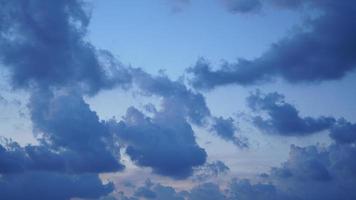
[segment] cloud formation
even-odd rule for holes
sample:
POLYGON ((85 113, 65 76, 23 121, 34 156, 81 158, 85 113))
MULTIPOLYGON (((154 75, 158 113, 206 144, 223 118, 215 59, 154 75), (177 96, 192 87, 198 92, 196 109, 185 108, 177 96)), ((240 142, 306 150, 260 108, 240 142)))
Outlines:
MULTIPOLYGON (((323 146, 315 145, 303 147, 292 145, 290 151, 288 159, 279 166, 271 169, 270 172, 262 175, 259 180, 237 179, 232 179, 225 190, 215 184, 210 182, 204 183, 194 187, 190 190, 179 192, 169 187, 171 196, 180 197, 177 199, 198 200, 216 199, 225 200, 263 200, 267 199, 276 200, 310 200, 315 199, 338 200, 343 200, 354 199, 356 195, 354 188, 356 175, 356 163, 354 158, 356 154, 355 143, 342 144, 335 142, 327 146, 323 146)), ((157 196, 149 199, 161 199, 157 196)), ((150 189, 151 192, 157 194, 155 190, 150 189)))
POLYGON ((10 74, 13 87, 18 88, 27 88, 34 84, 43 87, 64 86, 77 85, 82 84, 82 89, 92 93, 97 91, 102 88, 109 88, 116 84, 129 82, 129 76, 123 76, 122 71, 116 69, 109 72, 105 71, 102 65, 105 64, 100 58, 102 56, 105 61, 109 62, 108 52, 98 51, 95 47, 85 40, 85 37, 90 19, 87 5, 82 1, 76 0, 49 2, 44 2, 37 0, 23 1, 19 0, 9 1, 1 0, 0 52, 0 60, 8 70, 10 74))
POLYGON ((238 131, 238 129, 234 123, 237 123, 231 117, 224 119, 226 118, 220 117, 213 117, 213 121, 211 125, 210 131, 214 133, 224 140, 226 141, 230 141, 238 147, 241 148, 249 148, 248 139, 242 136, 237 136, 236 131, 238 131))
POLYGON ((235 125, 232 118, 225 119, 221 117, 216 117, 211 114, 210 110, 207 106, 205 98, 201 93, 191 90, 181 81, 171 81, 166 75, 162 74, 158 76, 153 76, 139 69, 131 69, 132 76, 134 85, 136 85, 144 95, 161 97, 161 105, 165 110, 165 112, 173 112, 177 115, 180 115, 180 118, 185 119, 189 122, 200 127, 207 128, 205 127, 210 126, 210 132, 211 132, 225 140, 233 143, 239 148, 248 148, 247 139, 236 134, 237 127, 235 125))
POLYGON ((90 19, 89 7, 84 1, 78 0, 43 1, 35 0, 24 1, 20 0, 8 1, 0 0, 0 58, 1 66, 5 68, 9 76, 11 86, 15 89, 20 89, 28 92, 30 99, 28 106, 35 136, 38 140, 39 145, 28 145, 21 148, 16 142, 5 142, 0 148, 0 168, 1 178, 0 197, 7 199, 70 199, 74 197, 87 198, 98 198, 113 191, 113 184, 103 184, 98 175, 103 172, 115 172, 123 169, 123 165, 119 161, 119 147, 104 123, 100 121, 96 113, 92 111, 83 99, 83 95, 92 95, 103 89, 130 84, 131 79, 127 71, 118 63, 114 63, 114 59, 109 52, 96 49, 86 38, 87 29, 90 19))
MULTIPOLYGON (((302 7, 309 11, 316 10, 320 12, 320 16, 310 18, 304 22, 304 26, 299 30, 294 32, 291 36, 286 37, 273 44, 268 50, 259 57, 255 59, 249 60, 241 58, 235 63, 231 63, 225 62, 222 66, 217 69, 212 69, 208 61, 201 59, 192 67, 187 70, 193 75, 191 82, 194 87, 202 89, 211 89, 217 86, 230 84, 247 85, 251 85, 273 80, 277 78, 281 78, 291 83, 310 82, 317 82, 340 79, 355 69, 356 63, 355 55, 356 49, 356 44, 354 38, 356 31, 356 25, 354 21, 349 19, 355 17, 356 5, 353 1, 335 1, 331 0, 319 1, 299 0, 301 1, 285 1, 281 0, 275 1, 265 1, 281 8, 293 9, 302 7)), ((246 9, 236 10, 236 12, 247 12, 255 9, 263 1, 245 1, 248 2, 261 2, 259 3, 248 3, 253 7, 246 9)), ((228 1, 235 6, 244 5, 243 1, 228 1)))
POLYGON ((176 112, 172 112, 167 108, 163 108, 162 111, 158 112, 151 118, 146 116, 141 112, 135 108, 132 107, 128 109, 123 121, 117 124, 113 124, 113 128, 121 140, 127 145, 126 152, 135 163, 141 166, 151 167, 155 173, 168 176, 175 178, 185 178, 193 173, 193 167, 204 164, 207 156, 205 150, 198 146, 195 139, 194 133, 189 123, 176 112))
POLYGON ((251 94, 247 99, 247 104, 253 111, 258 112, 266 112, 267 118, 262 117, 261 115, 255 116, 252 119, 252 121, 256 127, 265 132, 269 133, 282 135, 287 136, 301 136, 308 135, 322 131, 333 127, 336 121, 333 117, 328 117, 322 116, 317 118, 307 117, 301 117, 298 110, 292 105, 286 102, 284 96, 280 94, 275 92, 274 93, 262 94, 258 89, 256 92, 251 94))
POLYGON ((0 195, 2 199, 21 200, 28 199, 32 200, 39 199, 64 200, 70 199, 75 197, 80 198, 95 199, 109 194, 114 189, 112 184, 103 184, 97 175, 93 175, 89 174, 85 175, 67 175, 49 172, 26 172, 20 176, 12 174, 8 174, 0 176, 0 195))
POLYGON ((330 131, 330 137, 336 141, 337 143, 344 144, 351 144, 356 142, 356 124, 349 122, 345 119, 340 119, 335 126, 334 125, 330 131))

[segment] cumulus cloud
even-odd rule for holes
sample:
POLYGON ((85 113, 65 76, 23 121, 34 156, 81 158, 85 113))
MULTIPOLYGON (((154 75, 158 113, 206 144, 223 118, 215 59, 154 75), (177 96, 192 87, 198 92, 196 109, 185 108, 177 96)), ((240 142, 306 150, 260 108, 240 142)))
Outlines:
POLYGON ((353 189, 352 189, 355 183, 355 172, 356 166, 352 157, 356 155, 355 147, 350 145, 340 145, 334 144, 325 148, 316 146, 300 147, 292 146, 289 159, 279 168, 274 168, 271 172, 271 178, 275 183, 278 186, 288 191, 288 193, 300 199, 326 199, 330 200, 337 199, 351 199, 355 198, 356 194, 353 189))
POLYGON ((356 142, 356 124, 350 122, 345 119, 340 119, 337 124, 335 124, 330 131, 330 137, 336 141, 337 143, 346 144, 351 144, 356 142))
POLYGON ((336 120, 332 117, 325 117, 323 116, 318 118, 306 117, 301 117, 298 110, 292 105, 286 102, 284 96, 280 94, 275 92, 273 93, 263 94, 259 91, 254 92, 247 99, 248 106, 254 111, 258 112, 262 111, 266 113, 268 117, 264 118, 261 116, 256 116, 252 118, 253 123, 260 129, 265 132, 282 135, 289 136, 299 136, 308 135, 325 130, 327 130, 335 124, 336 120))
MULTIPOLYGON (((356 26, 354 21, 349 19, 355 17, 356 4, 352 1, 335 1, 331 0, 319 1, 311 1, 307 0, 295 1, 267 1, 280 7, 289 9, 307 6, 309 10, 318 10, 320 16, 309 19, 304 22, 304 26, 300 30, 296 31, 290 36, 286 37, 271 45, 271 47, 259 57, 255 59, 249 60, 241 58, 235 63, 226 62, 219 68, 214 71, 208 61, 201 59, 192 67, 188 70, 193 76, 191 81, 194 87, 204 89, 211 89, 217 86, 230 84, 247 85, 251 85, 273 80, 277 78, 281 78, 291 83, 310 82, 317 82, 340 79, 350 72, 353 71, 356 65, 355 55, 356 45, 354 38, 356 31, 356 26)), ((236 1, 238 6, 243 1, 236 1)), ((252 10, 252 8, 243 10, 252 10)), ((245 1, 248 2, 256 2, 254 1, 245 1)))
POLYGON ((207 156, 205 150, 198 146, 195 139, 194 133, 189 123, 176 112, 171 112, 168 107, 163 108, 163 110, 156 113, 154 117, 151 118, 146 116, 141 112, 135 108, 132 107, 128 109, 123 121, 117 124, 112 122, 113 129, 117 132, 118 137, 127 145, 126 152, 135 163, 141 166, 151 167, 155 173, 168 176, 175 178, 184 178, 192 174, 193 170, 193 167, 204 164, 207 156))
POLYGON ((82 173, 85 172, 110 172, 122 170, 123 165, 118 162, 120 157, 118 153, 119 146, 115 142, 111 133, 105 123, 100 121, 96 113, 90 109, 88 104, 84 102, 83 98, 79 95, 71 93, 57 94, 40 91, 33 94, 30 99, 29 108, 31 115, 31 119, 36 133, 42 146, 38 147, 28 147, 27 150, 34 157, 44 162, 48 160, 39 157, 46 157, 64 161, 66 170, 82 173))
POLYGON ((102 185, 97 173, 108 172, 115 172, 123 169, 123 165, 119 162, 119 147, 106 126, 83 100, 83 95, 92 95, 103 89, 130 84, 131 79, 126 68, 116 61, 109 52, 97 49, 85 39, 90 19, 89 6, 82 0, 51 1, 45 2, 37 0, 24 1, 20 0, 8 1, 0 0, 0 58, 1 66, 5 68, 9 76, 11 86, 15 89, 21 89, 27 91, 30 97, 28 106, 35 136, 38 140, 39 145, 28 145, 21 148, 15 141, 4 144, 0 147, 1 198, 10 199, 69 199, 73 197, 98 198, 114 190, 112 184, 102 185))
POLYGON ((65 175, 56 173, 44 172, 27 172, 21 175, 15 174, 8 174, 0 176, 0 195, 2 199, 20 200, 29 199, 42 199, 63 200, 67 200, 73 198, 81 198, 92 199, 107 195, 114 189, 112 184, 103 184, 97 175, 88 174, 86 175, 65 175))
MULTIPOLYGON (((155 197, 145 198, 143 199, 164 200, 184 200, 182 199, 189 200, 249 200, 253 199, 260 200, 264 200, 268 199, 275 200, 296 200, 296 198, 289 197, 289 196, 278 190, 275 186, 270 183, 257 183, 255 184, 246 179, 240 180, 234 179, 230 181, 225 190, 218 185, 214 183, 210 182, 200 184, 196 186, 189 190, 179 192, 173 188, 168 186, 163 186, 159 184, 154 183, 152 187, 143 186, 143 187, 156 195, 155 197)), ((122 200, 131 199, 132 197, 127 196, 123 195, 121 198, 122 200)))
MULTIPOLYGON (((205 127, 210 124, 210 132, 214 133, 218 136, 227 141, 232 142, 239 148, 247 148, 247 139, 234 133, 237 129, 232 118, 225 119, 221 117, 216 117, 212 115, 207 105, 203 95, 190 89, 181 81, 171 81, 166 75, 162 74, 158 76, 153 76, 139 69, 131 69, 131 73, 133 78, 133 82, 141 91, 145 95, 154 95, 162 98, 162 107, 164 107, 166 111, 164 112, 173 112, 178 115, 179 114, 181 118, 185 118, 196 126, 205 127)), ((150 110, 156 110, 151 107, 150 110)))
MULTIPOLYGON (((221 188, 216 184, 210 182, 206 182, 198 185, 189 190, 179 192, 168 186, 170 195, 189 200, 200 200, 215 199, 228 200, 252 200, 250 199, 263 200, 267 199, 276 200, 310 200, 315 199, 338 200, 346 200, 356 198, 356 193, 354 189, 356 173, 356 163, 354 158, 356 154, 356 148, 354 144, 341 144, 336 142, 326 146, 314 145, 305 147, 291 146, 288 159, 279 166, 271 169, 269 173, 264 174, 259 178, 253 180, 243 179, 232 179, 225 189, 221 188)), ((156 194, 154 189, 157 184, 153 184, 149 189, 156 194)), ((161 199, 156 196, 151 199, 161 199)))
POLYGON ((44 87, 77 85, 82 84, 82 89, 88 92, 93 93, 102 88, 108 88, 120 83, 125 83, 129 81, 129 76, 126 78, 116 70, 110 72, 114 77, 104 70, 102 61, 100 59, 101 55, 108 55, 108 52, 104 53, 95 49, 95 47, 85 40, 85 37, 90 19, 89 11, 85 3, 80 0, 59 1, 51 2, 44 2, 37 0, 23 1, 19 0, 9 1, 2 0, 0 10, 1 16, 0 20, 1 24, 0 29, 0 60, 8 70, 10 74, 13 87, 18 88, 27 88, 34 84, 44 87))

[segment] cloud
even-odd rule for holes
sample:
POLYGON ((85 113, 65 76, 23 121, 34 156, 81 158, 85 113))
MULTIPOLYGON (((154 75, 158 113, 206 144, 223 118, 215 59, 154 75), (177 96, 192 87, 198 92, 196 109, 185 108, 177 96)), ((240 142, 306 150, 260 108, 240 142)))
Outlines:
POLYGON ((215 178, 220 176, 225 175, 230 171, 230 168, 223 162, 218 160, 213 162, 207 163, 204 165, 195 169, 194 178, 193 180, 201 182, 204 181, 210 180, 211 178, 215 178))
MULTIPOLYGON (((210 182, 205 183, 195 186, 191 189, 186 191, 179 192, 173 188, 168 186, 163 186, 159 184, 154 183, 152 187, 143 186, 144 188, 154 192, 156 196, 151 198, 145 198, 143 199, 164 200, 184 200, 182 199, 191 200, 252 200, 250 199, 259 200, 264 200, 268 199, 273 200, 296 200, 296 198, 292 198, 280 191, 273 185, 269 183, 260 183, 252 184, 249 180, 245 179, 241 180, 234 179, 226 186, 228 187, 224 190, 218 185, 214 183, 210 182)), ((122 200, 133 198, 123 195, 122 200)))
POLYGON ((0 145, 0 174, 15 173, 23 172, 25 169, 25 165, 26 159, 27 159, 23 150, 17 143, 13 142, 6 142, 5 145, 0 145))
MULTIPOLYGON (((309 200, 314 199, 337 200, 342 200, 355 199, 356 193, 354 189, 356 174, 356 162, 354 158, 356 154, 356 148, 354 144, 340 144, 336 142, 326 146, 314 145, 303 147, 292 145, 290 151, 288 159, 279 166, 271 169, 269 173, 264 174, 259 178, 257 177, 252 180, 244 179, 232 179, 224 190, 218 185, 211 182, 206 182, 193 187, 194 188, 181 192, 177 192, 174 188, 168 187, 171 195, 177 197, 189 200, 206 200, 210 199, 231 200, 263 200, 267 199, 272 200, 309 200)), ((149 189, 157 194, 154 188, 159 184, 153 184, 149 189)), ((154 199, 160 199, 157 195, 154 199)))
MULTIPOLYGON (((181 81, 171 81, 166 75, 162 74, 158 76, 152 76, 139 69, 132 69, 131 72, 134 84, 139 88, 144 95, 154 95, 162 98, 162 106, 166 108, 166 112, 174 112, 181 115, 181 118, 187 118, 189 122, 201 127, 205 127, 210 123, 211 127, 209 131, 214 133, 218 136, 227 141, 230 141, 240 148, 244 148, 247 147, 247 140, 246 138, 234 136, 235 128, 232 118, 227 119, 212 116, 210 111, 206 104, 205 97, 200 93, 190 89, 181 81)), ((152 110, 152 107, 148 109, 152 110)))
POLYGON ((260 116, 256 116, 252 118, 253 123, 260 129, 265 132, 287 136, 299 136, 308 135, 322 131, 330 128, 335 124, 336 120, 332 117, 325 117, 323 116, 318 118, 306 117, 301 117, 297 109, 292 105, 286 102, 284 96, 280 94, 275 92, 273 93, 263 94, 259 91, 257 91, 250 95, 247 99, 248 106, 255 112, 263 111, 267 114, 268 118, 266 119, 260 116))
POLYGON ((155 114, 153 118, 148 117, 135 108, 132 107, 128 109, 123 121, 117 124, 112 122, 113 129, 117 132, 118 137, 127 145, 126 152, 135 163, 141 166, 151 167, 155 173, 168 176, 175 178, 184 178, 191 175, 193 171, 193 167, 204 164, 207 156, 205 150, 198 146, 195 139, 194 133, 188 122, 177 113, 169 110, 170 107, 166 107, 161 111, 155 114))
POLYGON ((157 76, 153 76, 145 72, 140 69, 132 69, 131 72, 133 79, 133 81, 141 91, 143 95, 152 95, 162 97, 162 104, 170 105, 172 110, 175 109, 183 116, 188 118, 191 122, 197 125, 201 126, 207 123, 207 118, 209 118, 211 114, 209 109, 206 104, 204 96, 200 93, 197 93, 187 88, 182 81, 173 81, 163 74, 157 76))
POLYGON ((220 190, 219 186, 215 184, 211 183, 206 183, 204 184, 203 184, 193 188, 189 193, 188 198, 190 200, 226 200, 225 196, 224 196, 220 190))
POLYGON ((248 146, 248 142, 247 138, 235 136, 235 132, 239 129, 235 126, 234 121, 231 117, 226 119, 222 117, 213 117, 213 122, 211 126, 211 131, 217 134, 218 136, 227 141, 232 141, 237 147, 242 148, 247 148, 248 146))
POLYGON ((228 194, 229 194, 229 199, 234 200, 238 200, 236 199, 243 200, 266 200, 264 199, 273 200, 290 200, 294 199, 290 197, 277 189, 273 184, 269 183, 259 183, 253 184, 250 180, 246 179, 240 180, 235 179, 231 181, 228 194))
POLYGON ((44 87, 58 87, 74 85, 79 86, 81 83, 81 89, 86 92, 94 93, 103 88, 109 88, 115 85, 130 82, 130 76, 122 76, 122 70, 118 68, 114 69, 109 72, 104 70, 104 62, 110 62, 110 56, 108 52, 99 51, 85 39, 90 17, 87 4, 79 0, 60 1, 43 3, 42 1, 38 0, 23 1, 19 0, 9 1, 2 0, 0 11, 1 15, 0 20, 1 24, 0 29, 0 60, 9 71, 13 87, 18 88, 27 88, 35 84, 44 87))
POLYGON ((338 143, 343 144, 351 144, 356 142, 356 124, 351 123, 344 119, 340 119, 332 128, 330 131, 330 137, 333 139, 338 143))
POLYGON ((223 2, 228 10, 233 13, 245 13, 257 11, 261 9, 262 5, 262 4, 260 0, 223 0, 223 2))
POLYGON ((44 172, 27 172, 23 174, 12 174, 2 175, 0 178, 0 195, 2 199, 20 200, 27 199, 40 199, 63 200, 68 200, 75 197, 80 198, 86 198, 91 199, 98 198, 106 195, 113 191, 113 184, 103 184, 97 175, 93 175, 89 174, 85 175, 65 175, 56 173, 44 172))
POLYGON ((236 63, 225 62, 222 66, 215 70, 210 65, 208 61, 201 59, 192 67, 187 70, 192 76, 191 83, 195 88, 206 89, 211 89, 217 86, 232 84, 236 84, 245 86, 264 83, 275 79, 280 78, 292 83, 310 82, 314 83, 323 81, 340 79, 350 72, 354 70, 356 63, 355 55, 356 49, 356 44, 354 38, 356 32, 355 23, 350 19, 355 17, 356 3, 349 1, 335 1, 331 0, 319 1, 311 1, 307 0, 299 1, 271 1, 270 2, 277 5, 282 8, 296 8, 308 5, 307 11, 312 10, 317 10, 320 14, 320 16, 310 18, 304 22, 304 26, 289 36, 282 39, 272 44, 270 48, 259 57, 255 59, 249 60, 240 58, 236 63))
POLYGON ((356 155, 355 147, 351 145, 343 145, 333 144, 325 148, 316 146, 300 147, 292 146, 289 159, 278 168, 274 168, 271 172, 270 180, 272 180, 277 186, 282 188, 292 195, 300 199, 325 199, 329 200, 340 199, 352 199, 356 197, 356 194, 352 188, 355 184, 355 176, 356 164, 352 157, 356 155))
POLYGON ((39 158, 45 156, 53 157, 58 156, 65 161, 67 170, 81 173, 86 172, 112 172, 121 170, 124 166, 118 162, 120 157, 118 151, 120 147, 116 145, 113 137, 105 123, 100 121, 96 113, 90 110, 89 105, 85 102, 81 96, 71 93, 58 95, 40 91, 33 94, 30 100, 29 107, 31 114, 31 119, 35 130, 39 137, 40 141, 44 147, 48 147, 51 151, 43 150, 43 148, 28 148, 33 156, 39 158))

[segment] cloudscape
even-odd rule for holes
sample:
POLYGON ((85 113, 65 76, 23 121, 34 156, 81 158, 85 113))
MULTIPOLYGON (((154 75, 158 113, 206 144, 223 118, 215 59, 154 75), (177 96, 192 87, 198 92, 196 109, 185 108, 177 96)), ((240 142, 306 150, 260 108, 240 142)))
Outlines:
POLYGON ((352 0, 169 0, 0 0, 0 199, 9 200, 351 200, 356 198, 356 3, 352 0))

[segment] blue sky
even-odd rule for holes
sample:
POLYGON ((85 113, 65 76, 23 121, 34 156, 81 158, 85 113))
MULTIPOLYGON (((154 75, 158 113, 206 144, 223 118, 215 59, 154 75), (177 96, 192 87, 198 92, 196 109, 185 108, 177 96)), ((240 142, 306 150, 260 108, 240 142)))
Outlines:
POLYGON ((0 0, 0 72, 0 120, 0 199, 36 199, 161 200, 231 200, 288 199, 309 200, 313 199, 344 200, 356 198, 353 188, 356 184, 355 146, 356 140, 355 70, 356 66, 356 24, 351 19, 355 17, 356 4, 351 1, 336 2, 329 0, 318 2, 307 0, 158 0, 153 2, 148 0, 67 1, 45 2, 34 0, 8 2, 0 0))

